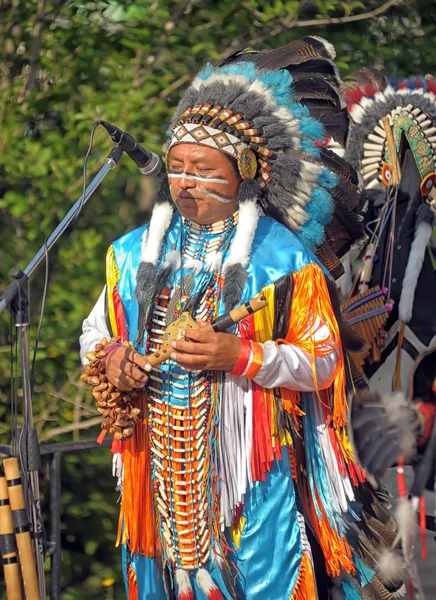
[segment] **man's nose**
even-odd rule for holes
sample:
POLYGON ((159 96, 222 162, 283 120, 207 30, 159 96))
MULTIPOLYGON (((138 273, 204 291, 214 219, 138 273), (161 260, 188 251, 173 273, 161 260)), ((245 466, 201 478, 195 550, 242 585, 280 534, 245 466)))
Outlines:
POLYGON ((183 173, 179 180, 179 184, 181 188, 186 189, 191 189, 195 187, 196 187, 196 182, 194 178, 186 173, 183 173))

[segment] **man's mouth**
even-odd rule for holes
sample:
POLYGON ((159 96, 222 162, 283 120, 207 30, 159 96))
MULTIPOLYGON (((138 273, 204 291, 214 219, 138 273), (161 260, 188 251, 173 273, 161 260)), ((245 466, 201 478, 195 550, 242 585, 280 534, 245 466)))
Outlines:
POLYGON ((194 201, 197 199, 194 197, 189 193, 185 192, 181 192, 178 196, 178 200, 184 201, 189 200, 194 201))

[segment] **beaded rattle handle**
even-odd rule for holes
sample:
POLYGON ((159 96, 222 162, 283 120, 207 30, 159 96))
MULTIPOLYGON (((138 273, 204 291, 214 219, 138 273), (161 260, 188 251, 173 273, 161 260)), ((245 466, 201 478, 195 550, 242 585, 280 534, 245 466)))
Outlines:
MULTIPOLYGON (((163 341, 162 348, 154 353, 147 356, 147 360, 153 367, 168 359, 172 351, 171 342, 182 338, 182 332, 188 329, 200 329, 200 327, 188 312, 184 312, 179 318, 168 326, 163 337, 163 341)), ((244 318, 258 311, 267 306, 267 301, 265 295, 261 293, 248 302, 233 309, 220 316, 216 319, 202 328, 205 331, 223 332, 244 318)))

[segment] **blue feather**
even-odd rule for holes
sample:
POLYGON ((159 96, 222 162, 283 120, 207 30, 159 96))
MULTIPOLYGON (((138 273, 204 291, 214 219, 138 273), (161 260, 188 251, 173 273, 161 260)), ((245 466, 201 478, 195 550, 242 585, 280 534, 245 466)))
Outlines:
POLYGON ((331 172, 326 169, 323 169, 317 179, 317 182, 319 185, 329 189, 333 189, 339 182, 339 177, 335 174, 331 172))
POLYGON ((213 73, 214 69, 211 63, 207 62, 203 69, 198 73, 197 77, 203 80, 207 80, 213 73))
POLYGON ((356 574, 358 578, 360 586, 364 587, 371 582, 375 574, 374 570, 365 565, 355 553, 353 553, 353 560, 356 567, 356 574))
POLYGON ((308 220, 301 228, 298 233, 299 238, 311 249, 316 246, 322 243, 325 235, 324 228, 321 223, 317 222, 313 219, 308 220))
POLYGON ((332 196, 327 191, 322 188, 316 188, 312 191, 311 200, 304 209, 312 216, 312 218, 316 221, 324 225, 331 221, 334 205, 332 196))
POLYGON ((276 102, 279 107, 288 107, 293 101, 293 96, 291 86, 293 81, 292 77, 288 71, 281 69, 273 72, 263 71, 258 78, 268 89, 272 94, 276 102))
POLYGON ((301 147, 302 151, 316 158, 320 158, 320 149, 316 146, 312 140, 307 139, 303 139, 301 142, 301 147))
POLYGON ((219 68, 217 71, 218 74, 227 74, 237 76, 241 75, 250 81, 255 80, 257 75, 256 70, 254 63, 242 61, 227 65, 219 68))
POLYGON ((341 583, 341 588, 344 595, 345 600, 361 600, 361 596, 355 585, 348 580, 343 580, 341 583))
POLYGON ((310 113, 309 109, 298 102, 294 102, 290 108, 291 111, 294 117, 301 119, 310 115, 310 113))
POLYGON ((301 120, 300 127, 302 134, 306 137, 319 141, 323 141, 325 136, 324 128, 321 123, 312 117, 306 117, 301 120))

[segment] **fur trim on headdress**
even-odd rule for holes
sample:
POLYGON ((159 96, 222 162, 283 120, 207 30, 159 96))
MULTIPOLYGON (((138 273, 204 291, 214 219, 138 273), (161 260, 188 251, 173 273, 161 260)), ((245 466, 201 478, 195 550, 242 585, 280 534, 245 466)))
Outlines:
POLYGON ((428 244, 431 238, 433 229, 434 215, 429 206, 425 204, 419 206, 413 242, 412 243, 402 286, 400 299, 398 308, 400 321, 408 323, 412 317, 413 306, 416 289, 421 272, 428 244))
POLYGON ((238 192, 239 211, 238 222, 233 240, 230 249, 229 255, 224 265, 225 279, 222 293, 223 295, 223 300, 227 310, 231 310, 239 303, 247 277, 245 269, 248 265, 251 253, 252 244, 257 226, 259 215, 258 203, 262 195, 262 191, 258 183, 251 178, 247 178, 240 185, 238 192))
MULTIPOLYGON (((142 338, 146 318, 151 307, 160 278, 157 278, 157 264, 161 254, 162 244, 173 215, 174 209, 169 190, 168 179, 163 176, 154 202, 154 206, 149 227, 143 234, 141 252, 140 264, 138 269, 135 292, 135 296, 139 305, 138 339, 142 338)), ((163 264, 165 271, 176 267, 175 257, 163 264)))

